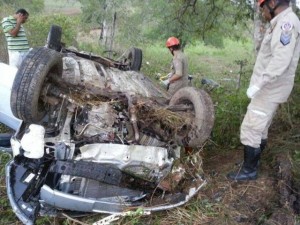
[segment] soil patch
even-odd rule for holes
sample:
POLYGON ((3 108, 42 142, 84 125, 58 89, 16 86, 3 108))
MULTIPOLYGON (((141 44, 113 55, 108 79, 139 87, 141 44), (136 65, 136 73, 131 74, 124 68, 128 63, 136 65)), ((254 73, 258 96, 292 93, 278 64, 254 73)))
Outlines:
MULTIPOLYGON (((236 224, 251 225, 255 224, 280 225, 288 225, 297 224, 297 210, 299 207, 299 194, 293 172, 293 164, 291 159, 294 151, 299 147, 299 143, 287 139, 291 136, 290 131, 285 134, 283 133, 279 139, 270 138, 268 146, 264 151, 261 158, 258 179, 254 181, 241 181, 237 182, 228 180, 226 176, 228 172, 239 169, 243 161, 243 146, 236 150, 227 150, 213 149, 204 151, 203 156, 203 168, 208 180, 208 184, 203 194, 211 202, 220 208, 219 215, 209 223, 214 225, 225 224, 232 225, 236 224)), ((274 135, 269 135, 274 137, 278 134, 273 129, 274 135)))

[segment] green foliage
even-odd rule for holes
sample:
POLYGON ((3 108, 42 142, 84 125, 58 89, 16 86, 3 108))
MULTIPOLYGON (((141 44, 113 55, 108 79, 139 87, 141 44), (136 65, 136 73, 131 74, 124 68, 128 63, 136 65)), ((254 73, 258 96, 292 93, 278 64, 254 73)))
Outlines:
POLYGON ((126 223, 133 225, 137 225, 141 224, 141 219, 144 214, 144 210, 141 208, 139 208, 135 211, 129 211, 126 216, 123 220, 127 222, 126 223))
POLYGON ((170 68, 172 56, 167 48, 166 49, 163 42, 163 44, 159 44, 155 43, 156 44, 146 45, 148 46, 143 46, 143 65, 141 71, 148 76, 154 79, 157 79, 160 75, 163 76, 169 73, 170 72, 170 68))
POLYGON ((193 207, 196 209, 191 211, 194 211, 199 210, 199 207, 202 212, 205 212, 206 215, 211 216, 216 216, 217 214, 216 210, 217 204, 215 203, 213 203, 207 199, 205 199, 200 202, 201 203, 195 202, 193 206, 192 204, 190 207, 194 206, 193 207))
POLYGON ((30 17, 30 20, 26 24, 27 34, 31 47, 41 46, 45 45, 48 33, 51 26, 53 24, 61 26, 63 31, 62 37, 62 41, 68 45, 74 45, 76 40, 77 28, 78 18, 74 17, 67 16, 59 14, 46 15, 42 14, 38 14, 30 17))
POLYGON ((103 54, 104 49, 99 45, 95 45, 91 43, 79 43, 79 49, 89 53, 91 53, 95 55, 103 55, 104 53, 103 54))
POLYGON ((204 38, 204 40, 203 40, 206 45, 209 45, 214 46, 219 48, 223 48, 224 46, 223 37, 219 35, 214 35, 216 34, 212 31, 210 32, 208 32, 206 36, 204 38))
POLYGON ((187 43, 199 39, 213 46, 222 47, 222 39, 225 37, 231 37, 238 32, 238 36, 240 36, 248 25, 247 21, 253 11, 250 6, 246 1, 226 1, 218 0, 190 1, 175 0, 171 1, 157 1, 149 3, 150 6, 145 7, 145 11, 154 6, 152 20, 156 20, 156 24, 152 22, 153 26, 152 29, 148 29, 151 38, 157 37, 166 38, 169 36, 177 36, 185 43, 187 43))
POLYGON ((46 217, 41 217, 37 218, 36 223, 34 224, 39 225, 44 225, 48 224, 50 224, 48 225, 53 224, 53 218, 51 219, 50 217, 44 216, 46 217))
POLYGON ((30 16, 35 13, 40 12, 44 9, 44 0, 21 0, 23 1, 15 0, 0 0, 0 4, 1 8, 3 5, 8 5, 14 9, 14 11, 10 13, 15 13, 18 9, 23 8, 27 10, 29 12, 30 16))
POLYGON ((108 12, 106 11, 107 7, 106 0, 88 0, 90 1, 83 0, 79 0, 82 6, 81 8, 83 13, 82 20, 87 26, 88 24, 92 27, 99 27, 103 22, 106 17, 110 19, 108 15, 107 17, 108 12))
POLYGON ((245 94, 246 90, 245 89, 239 90, 227 90, 223 88, 219 88, 212 91, 211 96, 215 104, 215 123, 212 134, 212 140, 219 145, 224 146, 232 147, 233 148, 237 146, 240 142, 239 135, 239 131, 244 115, 246 111, 249 100, 245 94))
POLYGON ((5 153, 0 153, 0 181, 2 185, 0 187, 1 198, 0 199, 0 224, 12 224, 15 220, 16 222, 16 217, 12 210, 7 197, 6 194, 6 188, 4 184, 5 182, 5 166, 8 162, 10 159, 10 155, 9 155, 5 153))
POLYGON ((141 1, 135 0, 118 2, 120 1, 94 0, 86 1, 80 0, 82 7, 83 17, 82 21, 85 23, 85 27, 101 27, 105 26, 112 27, 113 16, 115 12, 117 16, 116 27, 117 27, 116 40, 124 44, 136 44, 141 42, 146 43, 155 40, 164 40, 170 36, 176 36, 182 40, 183 45, 196 40, 200 40, 204 41, 208 44, 218 47, 223 47, 222 39, 225 37, 247 38, 249 35, 249 18, 252 18, 253 10, 250 4, 243 0, 234 1, 212 0, 195 1, 171 0, 173 1, 158 0, 154 1, 146 0, 141 1))
POLYGON ((0 132, 5 133, 10 131, 10 129, 4 125, 0 123, 0 132))
POLYGON ((77 9, 81 7, 81 5, 79 1, 77 0, 54 0, 56 1, 50 0, 44 0, 44 9, 46 13, 56 12, 60 11, 60 10, 64 12, 65 10, 70 9, 77 9))
MULTIPOLYGON (((6 4, 2 4, 4 5, 1 5, 0 12, 0 16, 2 21, 2 18, 6 17, 6 16, 14 14, 15 12, 14 8, 10 5, 6 4)), ((0 30, 2 30, 2 26, 0 26, 0 30)))

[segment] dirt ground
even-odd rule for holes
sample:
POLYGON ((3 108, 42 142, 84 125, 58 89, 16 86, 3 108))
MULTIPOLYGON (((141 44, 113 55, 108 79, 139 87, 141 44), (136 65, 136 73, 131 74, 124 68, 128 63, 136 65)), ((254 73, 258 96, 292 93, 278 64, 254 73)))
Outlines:
POLYGON ((278 135, 278 130, 282 125, 278 124, 271 131, 269 137, 268 146, 263 152, 259 170, 258 179, 254 181, 243 181, 236 182, 228 180, 226 176, 228 172, 239 169, 243 159, 243 152, 242 145, 237 151, 231 150, 218 150, 215 148, 211 150, 207 150, 203 152, 203 165, 209 184, 201 194, 217 205, 220 208, 219 215, 213 218, 208 224, 216 225, 225 224, 232 225, 236 224, 251 225, 257 224, 272 225, 293 225, 300 224, 297 220, 299 209, 299 194, 295 178, 293 175, 293 168, 291 159, 293 152, 299 148, 299 139, 297 135, 292 135, 297 131, 299 135, 299 126, 278 135))

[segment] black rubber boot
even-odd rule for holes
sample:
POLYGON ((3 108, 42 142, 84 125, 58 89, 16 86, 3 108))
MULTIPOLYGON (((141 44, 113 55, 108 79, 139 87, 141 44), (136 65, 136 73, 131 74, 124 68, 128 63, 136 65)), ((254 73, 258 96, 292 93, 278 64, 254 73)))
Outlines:
MULTIPOLYGON (((267 139, 262 139, 261 142, 260 147, 261 151, 261 155, 263 151, 266 147, 267 145, 267 139)), ((260 162, 260 160, 258 160, 256 168, 257 167, 258 169, 260 162)))
POLYGON ((245 146, 244 149, 244 161, 242 166, 238 171, 229 173, 227 176, 229 179, 236 180, 253 180, 257 179, 257 174, 258 164, 259 158, 260 160, 261 151, 260 147, 256 148, 254 148, 250 146, 245 146))

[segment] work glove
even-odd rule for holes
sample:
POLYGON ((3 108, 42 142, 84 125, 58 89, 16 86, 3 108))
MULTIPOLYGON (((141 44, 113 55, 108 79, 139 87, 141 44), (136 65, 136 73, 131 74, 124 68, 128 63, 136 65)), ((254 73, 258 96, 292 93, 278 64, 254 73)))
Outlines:
POLYGON ((167 80, 164 80, 160 82, 168 91, 170 83, 170 82, 168 78, 167 80))
POLYGON ((260 89, 260 88, 254 85, 252 86, 250 86, 247 90, 247 94, 248 98, 251 98, 252 99, 257 93, 260 89))
POLYGON ((161 84, 166 87, 170 84, 169 79, 161 81, 161 84))

